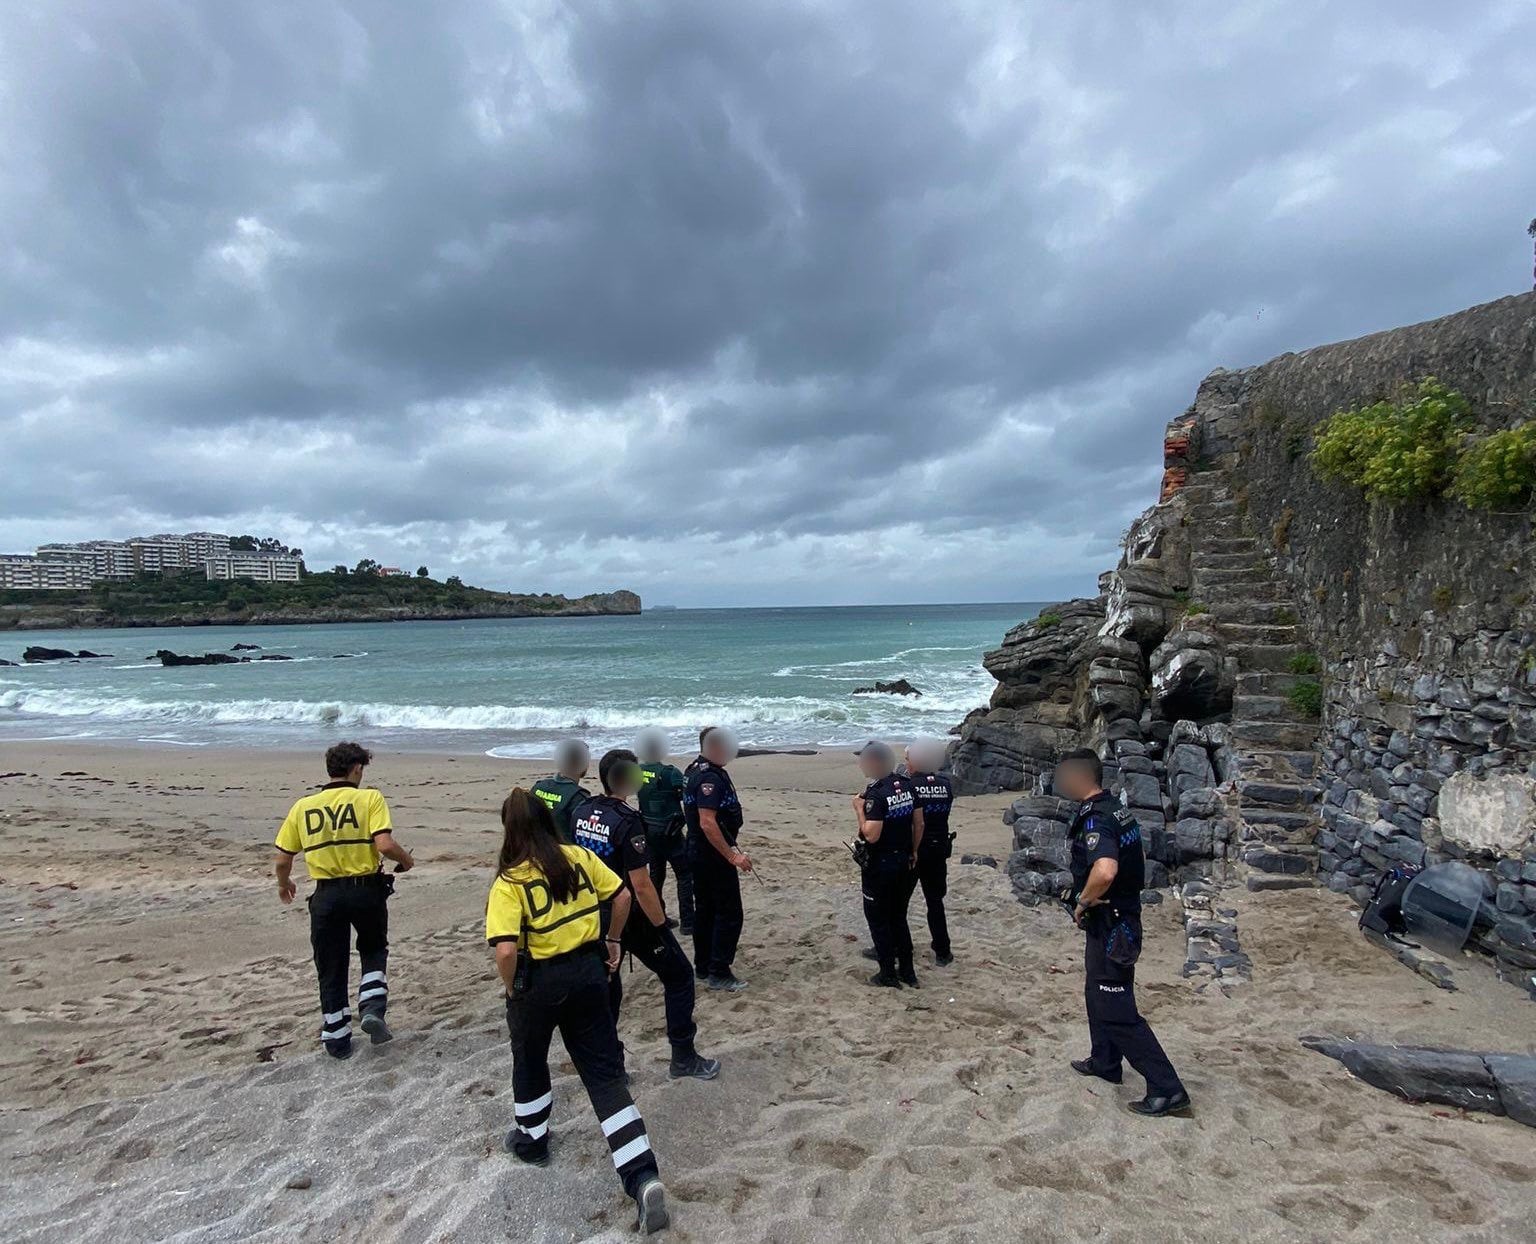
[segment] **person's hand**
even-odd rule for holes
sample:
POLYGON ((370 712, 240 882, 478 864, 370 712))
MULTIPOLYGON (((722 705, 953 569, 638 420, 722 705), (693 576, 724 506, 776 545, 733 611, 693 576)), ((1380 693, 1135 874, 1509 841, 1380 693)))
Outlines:
POLYGON ((296 883, 290 878, 278 881, 277 885, 280 901, 285 905, 291 904, 296 895, 296 883))
POLYGON ((749 855, 739 851, 736 851, 730 861, 734 867, 743 872, 749 873, 753 871, 753 863, 749 855))
POLYGON ((1075 906, 1072 914, 1074 923, 1078 928, 1082 927, 1084 918, 1086 914, 1086 908, 1080 903, 1075 906))
POLYGON ((606 960, 606 966, 610 975, 616 973, 619 967, 622 955, 622 947, 620 942, 614 939, 605 939, 607 955, 606 960))
POLYGON ((405 860, 397 862, 395 873, 402 873, 410 871, 414 866, 414 857, 407 851, 405 860))
POLYGON ((851 806, 857 812, 862 812, 864 800, 862 795, 855 795, 851 797, 851 806))
POLYGON ((916 870, 918 863, 918 857, 916 852, 913 852, 909 858, 909 870, 916 870))

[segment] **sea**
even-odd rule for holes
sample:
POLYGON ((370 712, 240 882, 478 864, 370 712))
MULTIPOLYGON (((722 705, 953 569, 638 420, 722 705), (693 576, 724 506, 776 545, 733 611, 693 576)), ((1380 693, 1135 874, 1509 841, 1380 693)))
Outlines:
POLYGON ((652 610, 636 616, 283 626, 17 631, 0 634, 0 657, 17 662, 29 644, 110 654, 99 659, 0 667, 0 740, 76 740, 176 747, 230 746, 315 747, 346 738, 398 750, 543 758, 563 738, 580 735, 596 750, 631 743, 641 728, 665 729, 676 753, 687 753, 700 726, 729 725, 749 748, 835 748, 878 736, 895 740, 946 733, 989 698, 995 683, 980 661, 1011 626, 1037 615, 1041 603, 1001 604, 652 610), (164 668, 152 655, 161 648, 181 653, 231 652, 238 642, 260 647, 233 655, 289 657, 241 664, 164 668), (866 693, 858 689, 903 677, 920 690, 921 697, 866 693))

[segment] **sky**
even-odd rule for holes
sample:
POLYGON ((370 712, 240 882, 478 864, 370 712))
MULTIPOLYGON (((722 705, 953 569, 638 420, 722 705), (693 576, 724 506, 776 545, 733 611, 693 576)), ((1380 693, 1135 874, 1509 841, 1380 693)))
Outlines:
POLYGON ((630 587, 651 603, 687 606, 1041 600, 1091 593, 1130 518, 1155 500, 1163 430, 1209 371, 1431 317, 1529 288, 1536 175, 1536 3, 1397 0, 934 5, 930 0, 669 0, 179 3, 52 3, 0 6, 0 552, 49 541, 197 529, 279 536, 321 567, 366 557, 490 587, 567 593, 630 587))

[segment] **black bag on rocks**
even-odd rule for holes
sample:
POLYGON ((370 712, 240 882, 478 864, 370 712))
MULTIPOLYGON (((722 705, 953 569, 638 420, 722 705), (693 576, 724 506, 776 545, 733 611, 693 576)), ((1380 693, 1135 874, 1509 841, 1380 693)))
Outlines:
POLYGON ((1359 922, 1359 928, 1388 936, 1399 937, 1408 930, 1402 909, 1402 901, 1410 882, 1422 871, 1419 867, 1406 864, 1397 864, 1385 871, 1379 879, 1371 899, 1362 912, 1359 922))

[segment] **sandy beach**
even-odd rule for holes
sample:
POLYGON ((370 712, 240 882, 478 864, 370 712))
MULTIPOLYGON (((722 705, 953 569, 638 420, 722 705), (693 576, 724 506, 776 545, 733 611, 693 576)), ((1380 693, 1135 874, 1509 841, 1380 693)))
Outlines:
MULTIPOLYGON (((1533 1048, 1530 1001, 1470 968, 1461 993, 1439 992, 1360 940, 1348 904, 1322 891, 1233 896, 1254 981, 1229 997, 1180 978, 1184 947, 1175 903, 1149 909, 1140 998, 1197 1102, 1193 1120, 1140 1121, 1123 1107, 1141 1088, 1082 1081, 1065 1064, 1085 1051, 1078 935, 1060 911, 1019 907, 1000 870, 955 865, 949 907, 958 963, 942 971, 920 956, 921 991, 870 990, 855 873, 844 850, 855 769, 847 755, 744 757, 735 767, 764 884, 746 884, 747 926, 738 966, 749 992, 699 998, 700 1048, 725 1062, 717 1083, 667 1082, 660 990, 642 971, 627 980, 623 1025, 637 1097, 661 1160, 679 1241, 984 1240, 1510 1240, 1528 1237, 1536 1203, 1533 1133, 1506 1120, 1402 1103, 1352 1080, 1339 1064, 1301 1048, 1297 1036, 1313 1032, 1524 1051, 1533 1048)), ((338 1065, 320 1055, 304 905, 279 906, 269 876, 269 840, 293 796, 320 779, 317 755, 30 743, 0 752, 0 1158, 7 1172, 0 1237, 14 1241, 181 1240, 561 1241, 627 1238, 632 1224, 583 1092, 556 1045, 555 1162, 546 1170, 523 1169, 500 1148, 511 1118, 510 1057, 481 923, 502 793, 540 766, 486 758, 380 753, 371 772, 421 866, 400 882, 392 907, 391 1018, 399 1039, 338 1065)), ((1007 856, 1002 796, 960 802, 957 851, 1007 856)))

